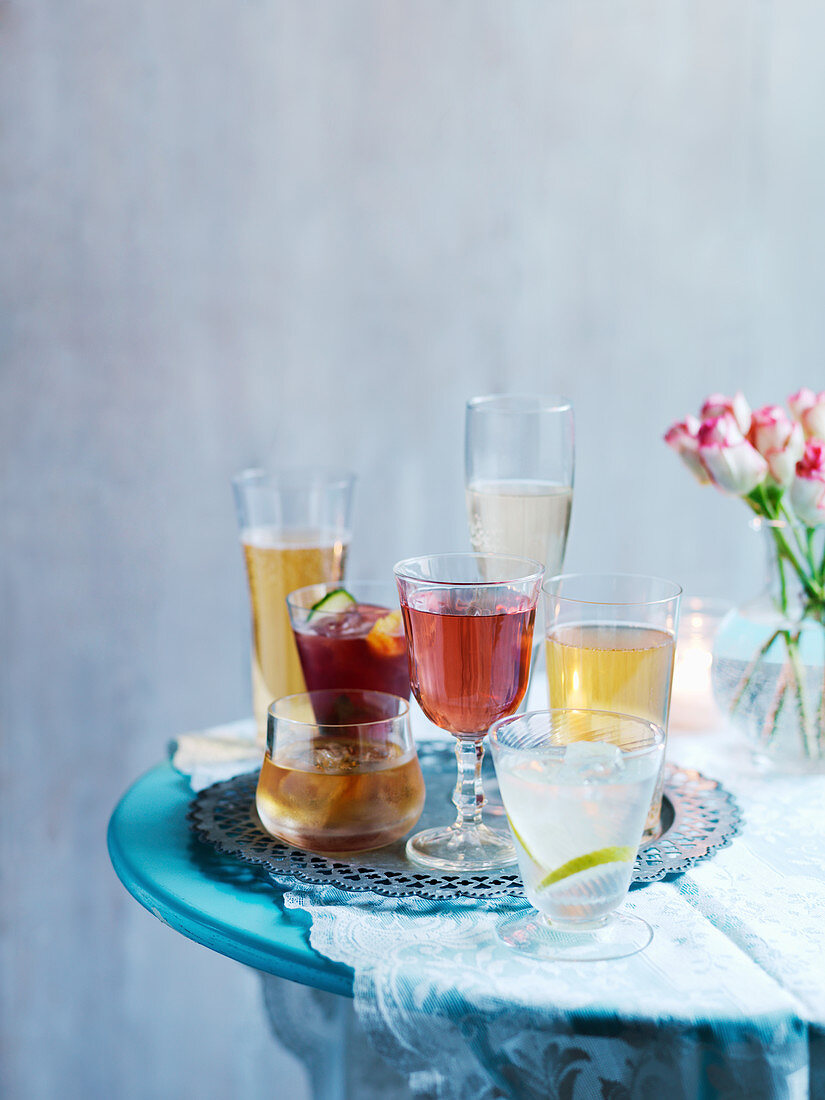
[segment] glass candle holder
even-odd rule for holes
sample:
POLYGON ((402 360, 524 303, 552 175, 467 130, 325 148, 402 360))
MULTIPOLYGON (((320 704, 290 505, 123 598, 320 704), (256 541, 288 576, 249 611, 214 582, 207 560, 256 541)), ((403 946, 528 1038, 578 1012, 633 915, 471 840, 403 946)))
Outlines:
POLYGON ((711 672, 713 644, 719 624, 732 607, 727 601, 708 597, 683 597, 676 645, 669 727, 673 732, 710 730, 718 726, 721 715, 713 696, 711 672))

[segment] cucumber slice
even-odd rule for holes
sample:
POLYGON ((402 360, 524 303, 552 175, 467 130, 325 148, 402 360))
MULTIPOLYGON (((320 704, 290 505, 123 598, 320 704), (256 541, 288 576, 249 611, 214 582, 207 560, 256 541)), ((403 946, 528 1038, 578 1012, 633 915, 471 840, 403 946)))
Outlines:
POLYGON ((308 622, 316 621, 327 614, 342 612, 355 605, 356 601, 354 597, 343 588, 339 588, 328 593, 312 606, 306 620, 308 622))

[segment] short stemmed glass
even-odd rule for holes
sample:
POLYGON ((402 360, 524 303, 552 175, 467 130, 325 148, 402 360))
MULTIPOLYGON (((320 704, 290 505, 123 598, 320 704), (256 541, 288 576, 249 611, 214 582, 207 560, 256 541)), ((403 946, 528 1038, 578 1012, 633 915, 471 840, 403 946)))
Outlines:
POLYGON ((426 830, 413 836, 407 843, 407 855, 416 863, 444 870, 468 872, 491 870, 515 861, 515 852, 508 837, 481 824, 484 797, 481 774, 485 735, 493 723, 515 712, 527 689, 535 612, 543 574, 541 564, 527 559, 497 555, 450 554, 406 559, 394 567, 408 643, 411 689, 427 718, 457 738, 458 781, 452 798, 458 812, 454 825, 426 830))
POLYGON ((580 709, 556 709, 524 714, 501 722, 490 734, 493 759, 527 897, 537 911, 505 921, 497 928, 498 937, 513 948, 541 959, 578 961, 620 958, 644 949, 653 937, 649 924, 632 914, 615 912, 626 897, 649 806, 664 755, 664 732, 656 724, 634 716, 580 709))

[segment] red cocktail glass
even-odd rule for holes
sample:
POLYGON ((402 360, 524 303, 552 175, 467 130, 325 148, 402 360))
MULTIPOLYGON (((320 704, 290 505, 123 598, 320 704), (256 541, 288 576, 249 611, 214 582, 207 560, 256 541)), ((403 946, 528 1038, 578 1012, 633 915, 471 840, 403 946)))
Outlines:
POLYGON ((330 583, 305 586, 287 595, 287 608, 308 692, 335 689, 358 689, 383 692, 409 699, 410 689, 407 647, 395 586, 390 582, 348 581, 345 586, 330 583))
POLYGON ((485 736, 492 723, 515 712, 527 690, 535 610, 543 575, 542 565, 528 559, 484 554, 451 554, 407 559, 394 566, 410 654, 410 676, 412 691, 428 719, 457 737, 458 781, 452 798, 458 812, 454 825, 422 831, 408 841, 407 854, 414 862, 431 867, 469 872, 490 870, 516 861, 511 839, 481 823, 484 800, 481 772, 485 736))

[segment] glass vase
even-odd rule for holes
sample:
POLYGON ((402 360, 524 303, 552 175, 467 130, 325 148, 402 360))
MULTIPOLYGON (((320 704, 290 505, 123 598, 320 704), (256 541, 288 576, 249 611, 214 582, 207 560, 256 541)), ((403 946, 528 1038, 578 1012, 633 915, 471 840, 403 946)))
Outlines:
POLYGON ((809 529, 784 522, 754 519, 750 526, 762 535, 766 552, 766 585, 761 594, 731 611, 721 622, 713 647, 712 678, 714 696, 721 709, 747 737, 757 763, 775 770, 794 773, 825 772, 825 606, 816 564, 823 561, 823 528, 809 529))

